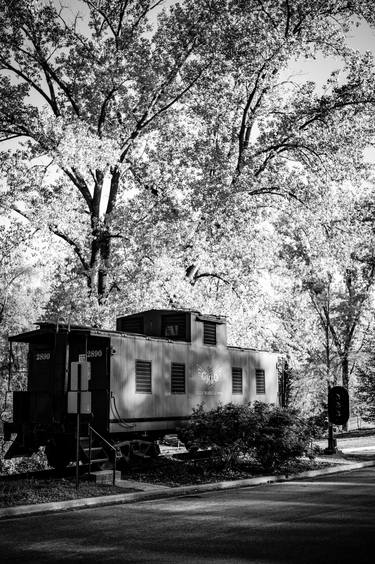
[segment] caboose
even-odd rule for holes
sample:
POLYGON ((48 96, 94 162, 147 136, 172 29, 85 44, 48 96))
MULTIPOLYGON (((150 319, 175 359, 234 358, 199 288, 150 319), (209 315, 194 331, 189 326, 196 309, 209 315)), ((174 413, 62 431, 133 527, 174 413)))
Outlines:
POLYGON ((129 459, 130 453, 157 453, 157 449, 147 448, 165 435, 174 433, 189 420, 193 409, 202 402, 207 410, 215 407, 220 403, 247 403, 256 400, 277 404, 278 397, 277 353, 227 346, 226 318, 214 315, 203 315, 196 311, 176 310, 150 310, 117 318, 116 331, 79 326, 58 325, 54 323, 38 322, 38 329, 11 337, 10 342, 28 343, 28 391, 13 392, 13 421, 4 425, 6 440, 14 433, 18 433, 7 454, 7 458, 29 455, 45 444, 49 463, 56 467, 62 467, 75 458, 76 418, 68 410, 69 390, 73 389, 73 367, 83 361, 90 367, 88 387, 90 394, 89 414, 82 416, 80 432, 82 441, 81 458, 85 460, 85 443, 88 425, 111 444, 119 446, 125 458, 129 459))

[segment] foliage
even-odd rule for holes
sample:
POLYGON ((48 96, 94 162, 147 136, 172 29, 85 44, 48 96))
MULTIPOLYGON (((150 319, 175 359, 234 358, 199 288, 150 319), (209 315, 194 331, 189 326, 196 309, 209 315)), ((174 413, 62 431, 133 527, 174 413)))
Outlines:
POLYGON ((162 2, 145 0, 97 1, 79 0, 71 11, 55 2, 30 0, 1 1, 0 6, 0 128, 2 141, 19 140, 22 146, 13 154, 18 165, 8 168, 8 207, 51 232, 70 248, 81 277, 100 302, 118 286, 116 252, 123 242, 132 244, 132 227, 139 220, 147 233, 150 215, 162 220, 167 214, 172 222, 182 214, 193 218, 190 227, 198 236, 195 241, 182 241, 180 247, 196 273, 188 279, 195 282, 208 275, 219 281, 220 272, 199 270, 200 239, 209 236, 213 219, 221 214, 226 222, 228 207, 234 214, 250 198, 269 194, 281 197, 299 197, 297 165, 315 170, 341 155, 345 146, 358 156, 365 141, 354 121, 352 108, 367 110, 372 61, 352 57, 348 78, 354 83, 361 76, 359 91, 341 88, 336 76, 321 97, 310 83, 294 90, 281 77, 291 59, 301 56, 310 57, 321 51, 326 55, 341 52, 349 59, 344 37, 356 16, 371 18, 368 1, 323 3, 292 1, 244 2, 240 0, 187 0, 160 12, 162 2))
POLYGON ((299 417, 296 410, 277 407, 259 402, 253 404, 241 405, 231 403, 219 406, 211 411, 205 411, 203 405, 198 406, 194 411, 188 426, 180 431, 180 437, 189 450, 212 448, 221 458, 227 467, 231 467, 240 455, 254 457, 265 470, 275 470, 303 455, 309 448, 314 429, 306 421, 299 417))
MULTIPOLYGON (((320 362, 316 356, 314 363, 315 367, 321 366, 322 379, 326 381, 325 386, 339 382, 348 387, 350 374, 359 354, 363 337, 367 330, 370 318, 371 297, 375 281, 374 254, 374 218, 369 209, 369 203, 373 197, 373 188, 365 182, 352 179, 351 184, 345 183, 339 187, 335 184, 321 182, 319 197, 316 193, 307 206, 294 216, 292 223, 287 216, 279 218, 279 229, 283 236, 280 252, 280 257, 287 269, 286 274, 292 275, 294 288, 299 287, 298 295, 308 297, 310 304, 306 304, 309 317, 315 318, 315 334, 319 336, 315 344, 316 353, 320 352, 320 362)), ((282 306, 285 312, 285 301, 282 306)))
MULTIPOLYGON (((367 0, 327 2, 301 1, 186 0, 163 11, 160 0, 77 0, 68 9, 55 0, 0 0, 0 142, 15 144, 0 154, 2 180, 0 206, 34 232, 41 246, 40 255, 49 254, 57 268, 40 264, 45 271, 38 300, 28 276, 22 277, 28 296, 13 285, 8 320, 16 312, 29 324, 40 316, 40 306, 48 302, 42 318, 113 328, 115 315, 152 307, 174 308, 192 307, 229 316, 229 343, 281 350, 291 362, 291 401, 304 402, 304 411, 319 411, 326 392, 326 378, 337 378, 340 365, 348 375, 360 345, 372 285, 371 224, 365 214, 366 205, 348 194, 348 186, 362 194, 368 170, 363 161, 363 151, 372 141, 374 126, 374 62, 370 53, 363 56, 348 49, 344 39, 359 17, 374 25, 371 2, 367 0), (344 72, 335 72, 321 89, 314 82, 292 81, 287 73, 290 60, 339 54, 344 72), (332 314, 327 324, 328 292, 332 314), (330 335, 326 343, 324 330, 329 324, 330 335), (333 184, 337 194, 331 201, 333 184)), ((8 325, 3 335, 16 329, 8 325)))
POLYGON ((325 403, 325 409, 315 415, 310 416, 307 421, 312 430, 312 436, 317 439, 321 438, 323 436, 327 433, 328 429, 328 405, 329 404, 325 403))
POLYGON ((220 456, 227 466, 231 466, 244 450, 249 430, 251 427, 251 418, 252 414, 248 406, 230 403, 225 405, 220 405, 216 408, 205 412, 203 403, 194 409, 190 420, 188 426, 180 430, 179 437, 190 452, 199 449, 213 448, 220 456))
POLYGON ((4 457, 5 452, 10 445, 1 440, 0 461, 0 474, 5 475, 38 471, 45 470, 49 468, 44 451, 44 449, 38 449, 40 450, 29 457, 20 457, 7 460, 4 457))
MULTIPOLYGON (((0 214, 0 421, 9 420, 11 415, 11 390, 21 390, 25 383, 25 369, 26 359, 21 344, 14 345, 10 353, 8 339, 10 334, 21 332, 30 328, 30 321, 41 314, 44 301, 48 298, 48 294, 43 285, 43 277, 37 272, 42 262, 36 249, 35 231, 21 222, 10 222, 0 214)), ((44 261, 46 275, 48 276, 48 261, 44 261)), ((42 241, 38 240, 38 248, 42 249, 42 241)))
POLYGON ((358 405, 358 410, 361 417, 367 422, 375 423, 375 370, 373 353, 368 355, 367 361, 360 366, 357 371, 357 384, 355 392, 358 405))
POLYGON ((78 491, 76 488, 74 479, 55 479, 51 478, 45 479, 34 479, 36 478, 11 480, 7 479, 3 481, 0 478, 0 507, 10 507, 19 505, 23 505, 54 502, 88 497, 92 497, 122 493, 124 489, 111 485, 103 485, 81 481, 78 491))

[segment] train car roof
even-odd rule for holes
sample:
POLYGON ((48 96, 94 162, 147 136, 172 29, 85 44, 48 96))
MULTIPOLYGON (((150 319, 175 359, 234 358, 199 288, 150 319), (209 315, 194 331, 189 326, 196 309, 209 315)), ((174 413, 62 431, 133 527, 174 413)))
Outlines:
POLYGON ((273 354, 280 355, 280 352, 272 350, 262 349, 258 349, 250 347, 246 347, 234 346, 229 345, 227 346, 228 350, 242 351, 245 352, 249 351, 253 352, 262 353, 273 354))
POLYGON ((179 313, 187 313, 194 314, 198 316, 199 320, 204 321, 211 321, 219 323, 226 323, 226 317, 212 314, 203 314, 197 310, 187 309, 188 308, 172 309, 160 309, 152 308, 154 309, 145 310, 137 312, 130 314, 125 314, 117 316, 117 319, 122 318, 135 317, 146 314, 155 313, 162 315, 171 315, 179 313))
MULTIPOLYGON (((8 337, 8 342, 32 343, 36 343, 47 336, 53 337, 56 333, 65 334, 72 333, 79 334, 83 336, 97 336, 108 337, 121 335, 131 337, 140 337, 146 340, 163 341, 169 341, 169 339, 157 336, 148 336, 143 334, 131 333, 124 331, 111 330, 85 326, 76 325, 58 324, 54 322, 39 322, 35 323, 39 328, 34 330, 8 337)), ((228 346, 228 350, 262 352, 272 354, 281 354, 276 351, 273 351, 248 347, 228 346)), ((175 341, 179 344, 184 344, 184 341, 175 341)), ((192 311, 192 313, 196 313, 200 316, 199 312, 192 311)), ((201 316, 205 318, 216 316, 201 316)), ((151 311, 164 311, 162 310, 148 310, 151 311)), ((163 310, 168 312, 172 310, 163 310)))
MULTIPOLYGON (((102 337, 121 336, 142 338, 146 340, 164 341, 169 340, 162 337, 145 335, 140 333, 136 333, 123 331, 103 329, 99 328, 75 325, 59 324, 51 322, 38 322, 34 324, 39 326, 39 328, 34 330, 11 336, 8 339, 9 342, 37 343, 46 338, 47 337, 52 337, 57 334, 71 334, 85 336, 93 336, 102 337)), ((179 344, 183 344, 186 342, 178 341, 179 344)))
POLYGON ((9 337, 9 342, 19 342, 30 343, 39 341, 42 336, 50 335, 51 336, 58 333, 66 334, 71 332, 78 333, 84 336, 87 335, 91 335, 116 334, 116 331, 102 329, 84 326, 61 324, 50 322, 38 322, 34 324, 39 326, 39 328, 32 331, 26 332, 9 337))
POLYGON ((151 313, 155 312, 163 314, 184 313, 194 313, 199 314, 199 311, 186 308, 172 309, 165 309, 151 308, 151 309, 139 311, 129 314, 123 314, 116 317, 127 317, 141 315, 147 313, 151 313))

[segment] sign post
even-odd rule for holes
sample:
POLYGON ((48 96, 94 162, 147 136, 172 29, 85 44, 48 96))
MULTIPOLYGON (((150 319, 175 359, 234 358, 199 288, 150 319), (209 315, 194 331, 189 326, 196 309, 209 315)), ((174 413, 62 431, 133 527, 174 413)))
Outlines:
POLYGON ((68 413, 76 414, 76 487, 78 490, 79 484, 79 461, 80 439, 80 414, 91 414, 91 393, 88 389, 91 376, 91 364, 85 360, 80 360, 80 362, 72 362, 71 365, 70 391, 68 391, 68 413))
POLYGON ((348 390, 342 386, 334 386, 328 389, 328 418, 329 422, 328 435, 328 448, 323 451, 327 454, 333 454, 337 452, 333 431, 333 425, 342 425, 346 424, 349 418, 349 397, 348 390))
POLYGON ((80 401, 81 397, 80 396, 80 391, 78 391, 77 394, 77 405, 76 426, 76 488, 78 491, 79 485, 79 462, 80 434, 80 406, 81 408, 80 401))

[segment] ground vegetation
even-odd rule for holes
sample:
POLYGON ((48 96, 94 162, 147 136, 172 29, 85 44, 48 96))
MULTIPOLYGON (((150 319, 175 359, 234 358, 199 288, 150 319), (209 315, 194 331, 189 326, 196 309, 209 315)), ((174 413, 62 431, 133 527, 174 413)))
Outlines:
POLYGON ((187 426, 180 431, 180 437, 190 452, 208 448, 213 450, 213 456, 221 460, 224 466, 229 468, 235 465, 240 457, 253 459, 266 471, 280 470, 283 465, 294 462, 304 454, 313 457, 312 440, 314 436, 314 430, 308 421, 299 416, 296 410, 279 407, 259 402, 253 404, 241 405, 229 403, 208 411, 201 405, 193 411, 192 417, 187 426))

